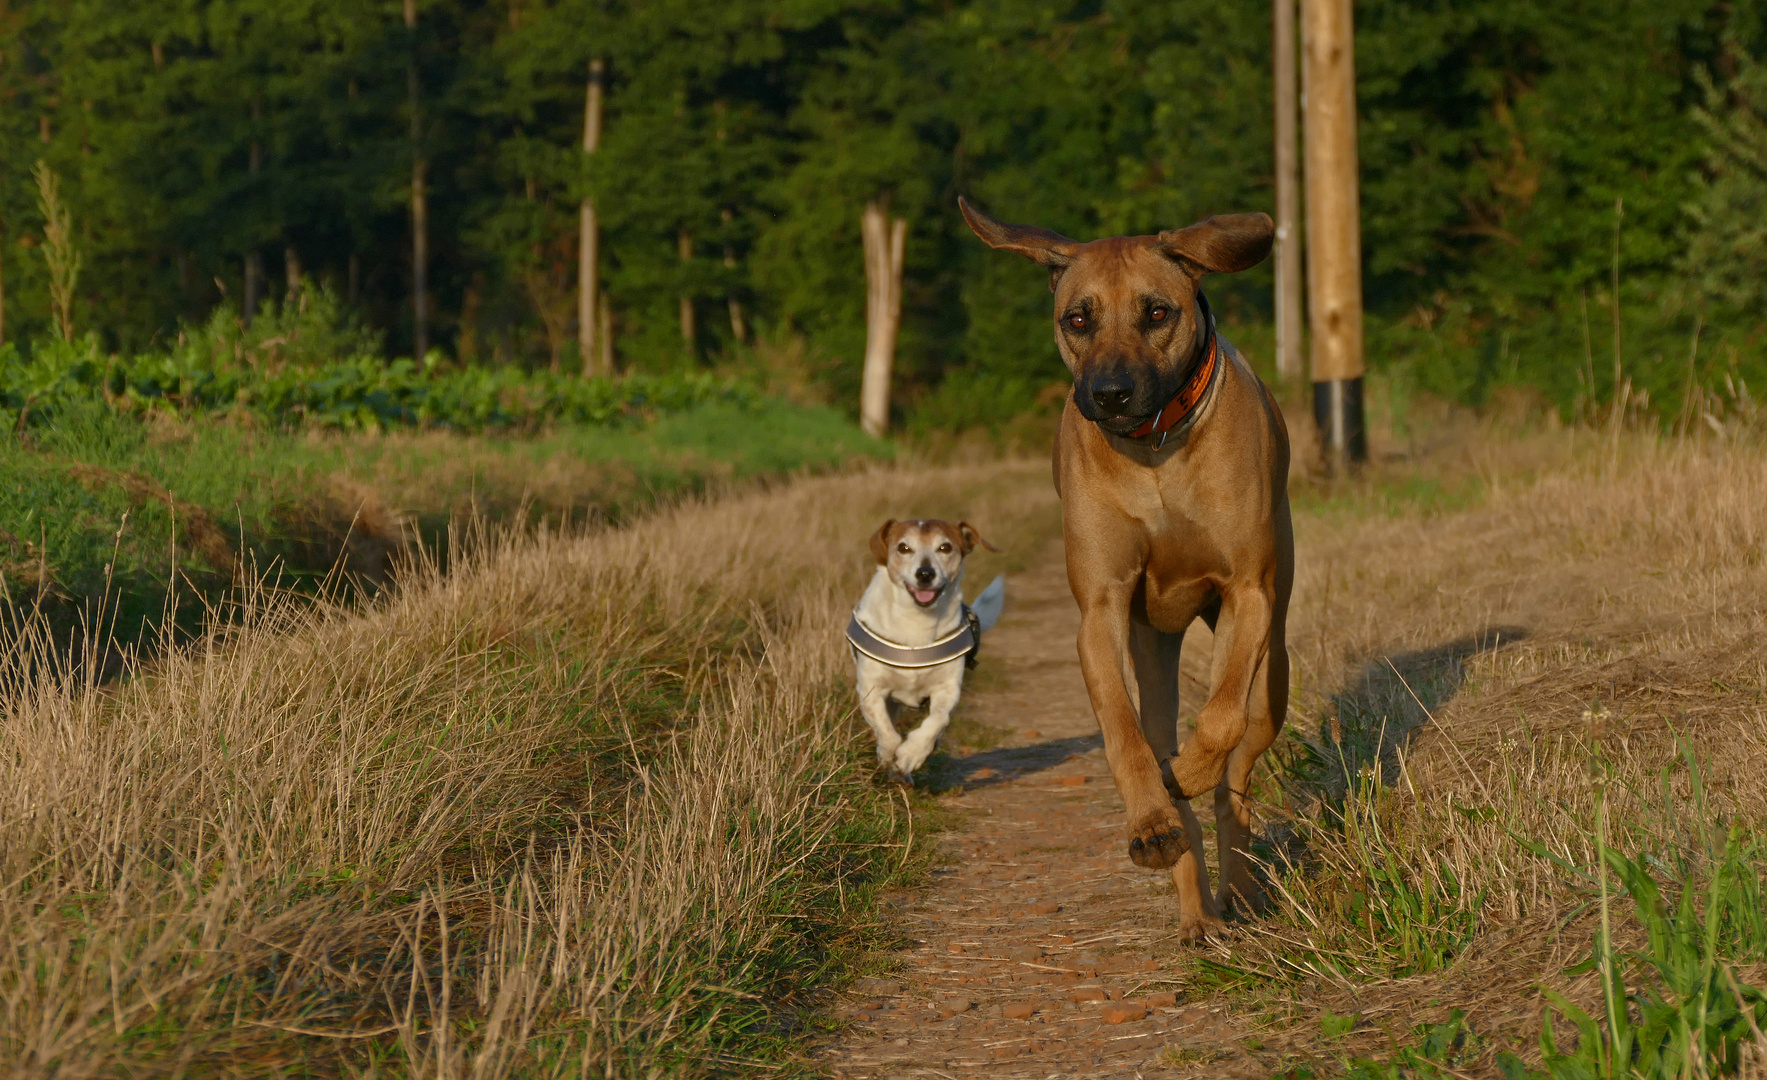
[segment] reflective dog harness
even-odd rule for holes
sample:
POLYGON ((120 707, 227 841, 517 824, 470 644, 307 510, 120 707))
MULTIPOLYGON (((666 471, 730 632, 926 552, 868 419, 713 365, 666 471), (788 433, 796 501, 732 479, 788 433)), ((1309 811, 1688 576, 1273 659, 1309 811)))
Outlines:
POLYGON ((862 654, 888 666, 905 669, 929 668, 964 656, 967 668, 975 668, 978 658, 981 633, 979 619, 968 605, 962 605, 963 623, 957 630, 926 646, 906 646, 880 637, 862 624, 855 608, 846 630, 847 641, 856 654, 862 654))

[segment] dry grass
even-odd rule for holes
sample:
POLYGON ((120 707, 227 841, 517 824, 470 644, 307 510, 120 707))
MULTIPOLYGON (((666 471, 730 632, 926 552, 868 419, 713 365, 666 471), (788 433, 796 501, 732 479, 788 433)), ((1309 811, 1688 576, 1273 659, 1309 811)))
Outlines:
MULTIPOLYGON (((1280 909, 1215 954, 1268 1009, 1271 1045, 1292 1063, 1368 1055, 1384 1060, 1423 1023, 1441 1023, 1459 1009, 1483 1042, 1457 1067, 1463 1074, 1496 1075, 1494 1053, 1506 1045, 1537 1066, 1545 986, 1600 1015, 1598 975, 1567 976, 1564 969, 1588 957, 1598 929, 1598 805, 1607 847, 1644 859, 1664 884, 1705 881, 1731 822, 1759 831, 1767 818, 1767 516, 1767 456, 1754 446, 1635 442, 1559 448, 1560 464, 1543 476, 1507 484, 1503 458, 1490 459, 1484 504, 1466 512, 1377 518, 1303 517, 1293 630, 1297 701, 1283 749, 1292 813, 1277 827, 1280 909), (1328 1015, 1357 1017, 1351 1033, 1323 1038, 1328 1015)), ((1644 943, 1630 903, 1616 898, 1616 942, 1626 948, 1644 943)), ((1510 475, 1532 474, 1546 455, 1524 443, 1510 475)))
POLYGON ((799 988, 840 958, 869 894, 905 861, 894 796, 870 782, 837 630, 866 573, 864 537, 888 514, 963 514, 1011 550, 1030 550, 1056 521, 1044 464, 1012 462, 943 470, 876 469, 671 509, 626 529, 490 541, 361 612, 244 596, 244 616, 190 648, 174 648, 122 685, 94 686, 65 671, 28 625, 6 649, 0 697, 0 1073, 19 1078, 194 1073, 456 1076, 701 1075, 737 1067, 742 1054, 789 1058, 799 988))

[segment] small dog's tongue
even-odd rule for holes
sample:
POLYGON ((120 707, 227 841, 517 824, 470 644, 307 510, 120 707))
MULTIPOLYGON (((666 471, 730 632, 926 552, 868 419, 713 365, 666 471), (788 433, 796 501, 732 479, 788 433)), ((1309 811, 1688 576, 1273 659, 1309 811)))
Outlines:
POLYGON ((917 602, 923 605, 932 603, 938 595, 937 590, 926 590, 914 589, 912 593, 917 602))

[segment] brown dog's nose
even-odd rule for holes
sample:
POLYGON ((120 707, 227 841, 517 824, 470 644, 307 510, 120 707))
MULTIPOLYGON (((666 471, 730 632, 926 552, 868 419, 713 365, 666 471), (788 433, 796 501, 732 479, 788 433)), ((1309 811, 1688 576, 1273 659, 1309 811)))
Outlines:
POLYGON ((1092 383, 1091 396, 1100 411, 1111 416, 1121 415, 1134 393, 1134 382, 1127 374, 1097 378, 1092 383))
POLYGON ((936 570, 930 566, 923 565, 916 570, 915 575, 917 583, 924 585, 930 585, 936 577, 936 570))

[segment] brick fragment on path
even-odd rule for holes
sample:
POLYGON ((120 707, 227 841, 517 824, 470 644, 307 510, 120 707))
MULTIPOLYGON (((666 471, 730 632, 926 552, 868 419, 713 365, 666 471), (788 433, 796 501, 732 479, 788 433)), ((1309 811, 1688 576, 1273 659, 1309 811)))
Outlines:
POLYGON ((1033 1016, 1036 1010, 1033 1004, 1021 1002, 1005 1005, 1002 1009, 1002 1016, 1009 1019, 1028 1019, 1033 1016))
POLYGON ((1144 1000, 1149 1007, 1169 1008, 1177 1005, 1177 994, 1173 992, 1163 992, 1144 996, 1144 1000))
POLYGON ((1126 1002, 1108 1007, 1103 1011, 1102 1018, 1106 1023, 1114 1025, 1141 1020, 1147 1015, 1147 1010, 1139 1005, 1126 1002))
POLYGON ((1028 739, 1035 739, 1043 737, 1041 731, 1036 729, 1029 729, 1021 732, 1022 737, 1028 739))
POLYGON ((1065 786, 1077 787, 1086 785, 1089 781, 1090 777, 1082 775, 1073 775, 1069 776, 1063 776, 1059 778, 1061 784, 1065 786))
POLYGON ((1102 1002, 1108 1000, 1107 992, 1101 988, 1079 988, 1070 993, 1069 1000, 1078 1003, 1102 1002))
POLYGON ((1061 909, 1061 905, 1052 901, 1043 901, 1030 906, 1029 911, 1034 914, 1053 914, 1058 913, 1061 909))

